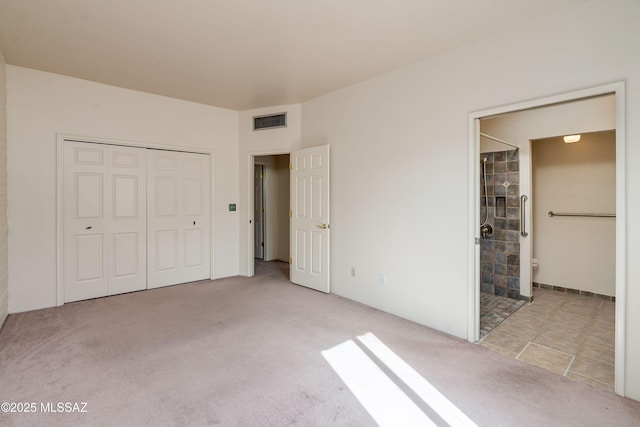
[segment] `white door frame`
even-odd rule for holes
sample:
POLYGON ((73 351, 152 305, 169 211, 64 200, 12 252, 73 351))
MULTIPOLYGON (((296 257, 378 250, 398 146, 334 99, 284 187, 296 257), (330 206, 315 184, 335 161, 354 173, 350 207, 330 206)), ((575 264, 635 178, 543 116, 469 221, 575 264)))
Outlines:
POLYGON ((269 151, 253 151, 247 153, 247 207, 246 211, 247 215, 247 224, 248 229, 247 238, 247 277, 253 277, 255 274, 255 256, 254 209, 254 177, 255 157, 266 156, 291 155, 291 150, 271 150, 269 151))
POLYGON ((607 94, 615 94, 616 110, 616 268, 615 337, 615 392, 624 397, 624 378, 626 358, 626 276, 626 188, 625 81, 604 85, 523 102, 469 113, 468 120, 468 137, 469 145, 468 170, 469 174, 468 193, 468 234, 470 238, 468 244, 468 340, 475 343, 479 338, 479 324, 480 296, 479 288, 480 272, 480 247, 479 243, 480 205, 479 167, 480 143, 480 119, 486 117, 587 98, 607 94))
POLYGON ((130 141, 62 133, 56 134, 57 146, 56 191, 56 303, 58 307, 64 304, 64 255, 63 242, 64 230, 63 221, 64 217, 63 188, 64 160, 63 145, 65 141, 71 141, 143 148, 156 149, 209 155, 210 213, 210 279, 215 279, 214 232, 215 217, 214 194, 214 151, 192 147, 163 145, 144 142, 130 141))
MULTIPOLYGON (((267 251, 266 238, 267 232, 266 228, 267 220, 267 205, 266 188, 268 188, 267 183, 267 162, 258 162, 254 161, 254 166, 262 166, 263 177, 261 182, 263 195, 263 199, 262 203, 263 207, 262 217, 263 223, 262 229, 263 235, 262 237, 263 241, 262 260, 267 260, 267 251)), ((255 217, 253 218, 254 224, 254 257, 255 255, 255 217)), ((254 173, 254 209, 255 207, 255 171, 254 173)))

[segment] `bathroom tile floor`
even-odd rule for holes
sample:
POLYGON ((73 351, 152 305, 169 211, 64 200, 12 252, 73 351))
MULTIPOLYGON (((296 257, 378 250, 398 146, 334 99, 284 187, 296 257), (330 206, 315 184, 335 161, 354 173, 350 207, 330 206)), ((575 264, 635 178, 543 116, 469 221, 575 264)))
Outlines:
POLYGON ((500 324, 509 316, 525 304, 525 301, 516 299, 497 296, 487 293, 482 292, 480 295, 480 338, 484 337, 489 332, 500 324))
POLYGON ((615 303, 604 299, 536 288, 534 288, 534 299, 532 303, 523 305, 481 339, 480 345, 508 356, 573 379, 604 389, 613 390, 614 382, 614 365, 615 303))

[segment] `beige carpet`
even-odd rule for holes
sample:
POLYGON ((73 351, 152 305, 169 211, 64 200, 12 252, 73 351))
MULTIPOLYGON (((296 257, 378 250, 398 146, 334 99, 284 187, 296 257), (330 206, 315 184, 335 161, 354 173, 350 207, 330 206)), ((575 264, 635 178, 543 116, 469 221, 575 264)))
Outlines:
MULTIPOLYGON (((207 425, 243 426, 324 425, 355 426, 375 425, 374 421, 320 353, 370 331, 402 358, 479 426, 639 426, 640 404, 504 356, 373 309, 336 297, 288 284, 285 263, 260 263, 255 278, 235 278, 189 284, 69 304, 62 307, 11 315, 0 333, 0 402, 37 403, 37 413, 0 413, 0 425, 120 426, 207 425), (86 413, 42 413, 40 403, 86 402, 86 413)), ((403 384, 398 385, 439 425, 444 424, 432 409, 403 384)), ((388 373, 397 384, 401 381, 388 373)))

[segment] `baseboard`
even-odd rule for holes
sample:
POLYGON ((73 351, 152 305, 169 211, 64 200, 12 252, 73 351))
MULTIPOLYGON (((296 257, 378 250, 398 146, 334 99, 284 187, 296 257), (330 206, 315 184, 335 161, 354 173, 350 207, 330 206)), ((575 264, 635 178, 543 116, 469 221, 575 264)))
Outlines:
POLYGON ((615 302, 615 296, 610 296, 602 294, 598 294, 593 292, 575 289, 564 287, 533 282, 533 287, 547 290, 551 290, 565 293, 585 296, 597 298, 615 302))

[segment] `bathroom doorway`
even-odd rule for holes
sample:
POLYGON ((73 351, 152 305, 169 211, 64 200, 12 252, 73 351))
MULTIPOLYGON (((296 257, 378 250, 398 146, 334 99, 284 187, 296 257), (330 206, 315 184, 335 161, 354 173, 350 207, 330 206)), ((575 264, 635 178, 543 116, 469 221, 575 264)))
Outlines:
MULTIPOLYGON (((614 195, 614 212, 624 212, 624 132, 614 130, 623 128, 624 84, 620 83, 583 91, 470 114, 470 138, 473 154, 469 166, 475 171, 469 182, 473 187, 475 209, 473 234, 477 237, 473 245, 474 272, 471 293, 470 341, 478 341, 488 331, 481 331, 480 322, 483 291, 491 291, 524 305, 509 322, 517 324, 510 330, 518 335, 531 334, 536 322, 549 313, 525 316, 520 314, 539 304, 535 304, 536 297, 540 301, 552 299, 542 292, 562 292, 554 303, 566 306, 564 311, 580 311, 574 305, 573 296, 577 295, 583 300, 591 298, 592 306, 601 306, 608 296, 607 314, 598 315, 594 310, 592 318, 605 318, 617 326, 607 339, 609 348, 597 347, 593 341, 588 359, 585 354, 569 356, 568 365, 561 374, 576 377, 589 371, 589 366, 606 363, 598 357, 610 350, 614 362, 610 383, 615 384, 615 392, 623 394, 624 351, 623 324, 624 314, 624 275, 616 274, 609 278, 610 295, 562 286, 563 282, 552 284, 538 282, 542 267, 547 273, 550 263, 534 256, 541 249, 536 246, 536 227, 540 227, 540 215, 535 213, 537 199, 534 182, 534 161, 536 145, 546 138, 606 131, 612 132, 615 163, 613 167, 614 195), (496 283, 490 283, 487 267, 489 260, 496 262, 495 237, 502 237, 513 240, 517 223, 516 213, 520 219, 518 245, 512 241, 511 249, 519 249, 519 271, 514 265, 509 272, 508 256, 512 256, 512 264, 516 262, 513 251, 499 244, 497 262, 492 268, 494 277, 506 274, 507 287, 500 276, 496 283), (509 150, 515 144, 512 159, 518 158, 518 181, 510 196, 518 195, 518 205, 514 206, 514 197, 509 204, 509 189, 514 183, 516 175, 496 177, 508 163, 509 150), (497 154, 498 162, 507 162, 495 169, 497 148, 492 157, 487 155, 490 151, 482 149, 483 134, 493 137, 492 143, 507 142, 503 154, 497 154), (482 247, 490 246, 485 231, 479 226, 486 221, 487 209, 493 216, 493 255, 483 255, 482 247), (502 217, 495 214, 505 214, 506 231, 495 236, 495 220, 502 217), (484 188, 484 173, 493 172, 487 180, 488 188, 484 188), (517 273, 519 277, 512 276, 509 288, 509 273, 517 273), (494 165, 483 166, 492 160, 494 165), (515 279, 520 281, 517 291, 515 279), (504 202, 497 197, 505 197, 504 202)), ((513 342, 503 341, 502 350, 508 350, 525 357, 544 346, 569 355, 568 348, 558 349, 549 336, 541 335, 536 343, 535 333, 520 350, 513 342)), ((613 258, 613 273, 624 271, 624 218, 619 216, 608 228, 615 230, 613 258)), ((581 333, 596 327, 592 324, 584 327, 581 333)), ((584 333, 580 340, 589 342, 584 333)), ((547 323, 547 329, 553 329, 552 323, 547 323)))
MULTIPOLYGON (((605 390, 613 390, 615 361, 615 162, 615 130, 609 130, 540 139, 531 141, 532 177, 531 207, 533 212, 530 237, 533 245, 532 275, 533 285, 531 303, 521 308, 514 305, 518 300, 481 293, 481 345, 526 362, 605 390), (487 312, 503 320, 499 326, 485 333, 487 312), (505 313, 509 307, 514 307, 512 312, 505 313)), ((500 209, 496 207, 495 221, 499 221, 500 209)), ((486 252, 481 246, 481 259, 486 252)), ((500 276, 496 272, 494 282, 500 276)))

